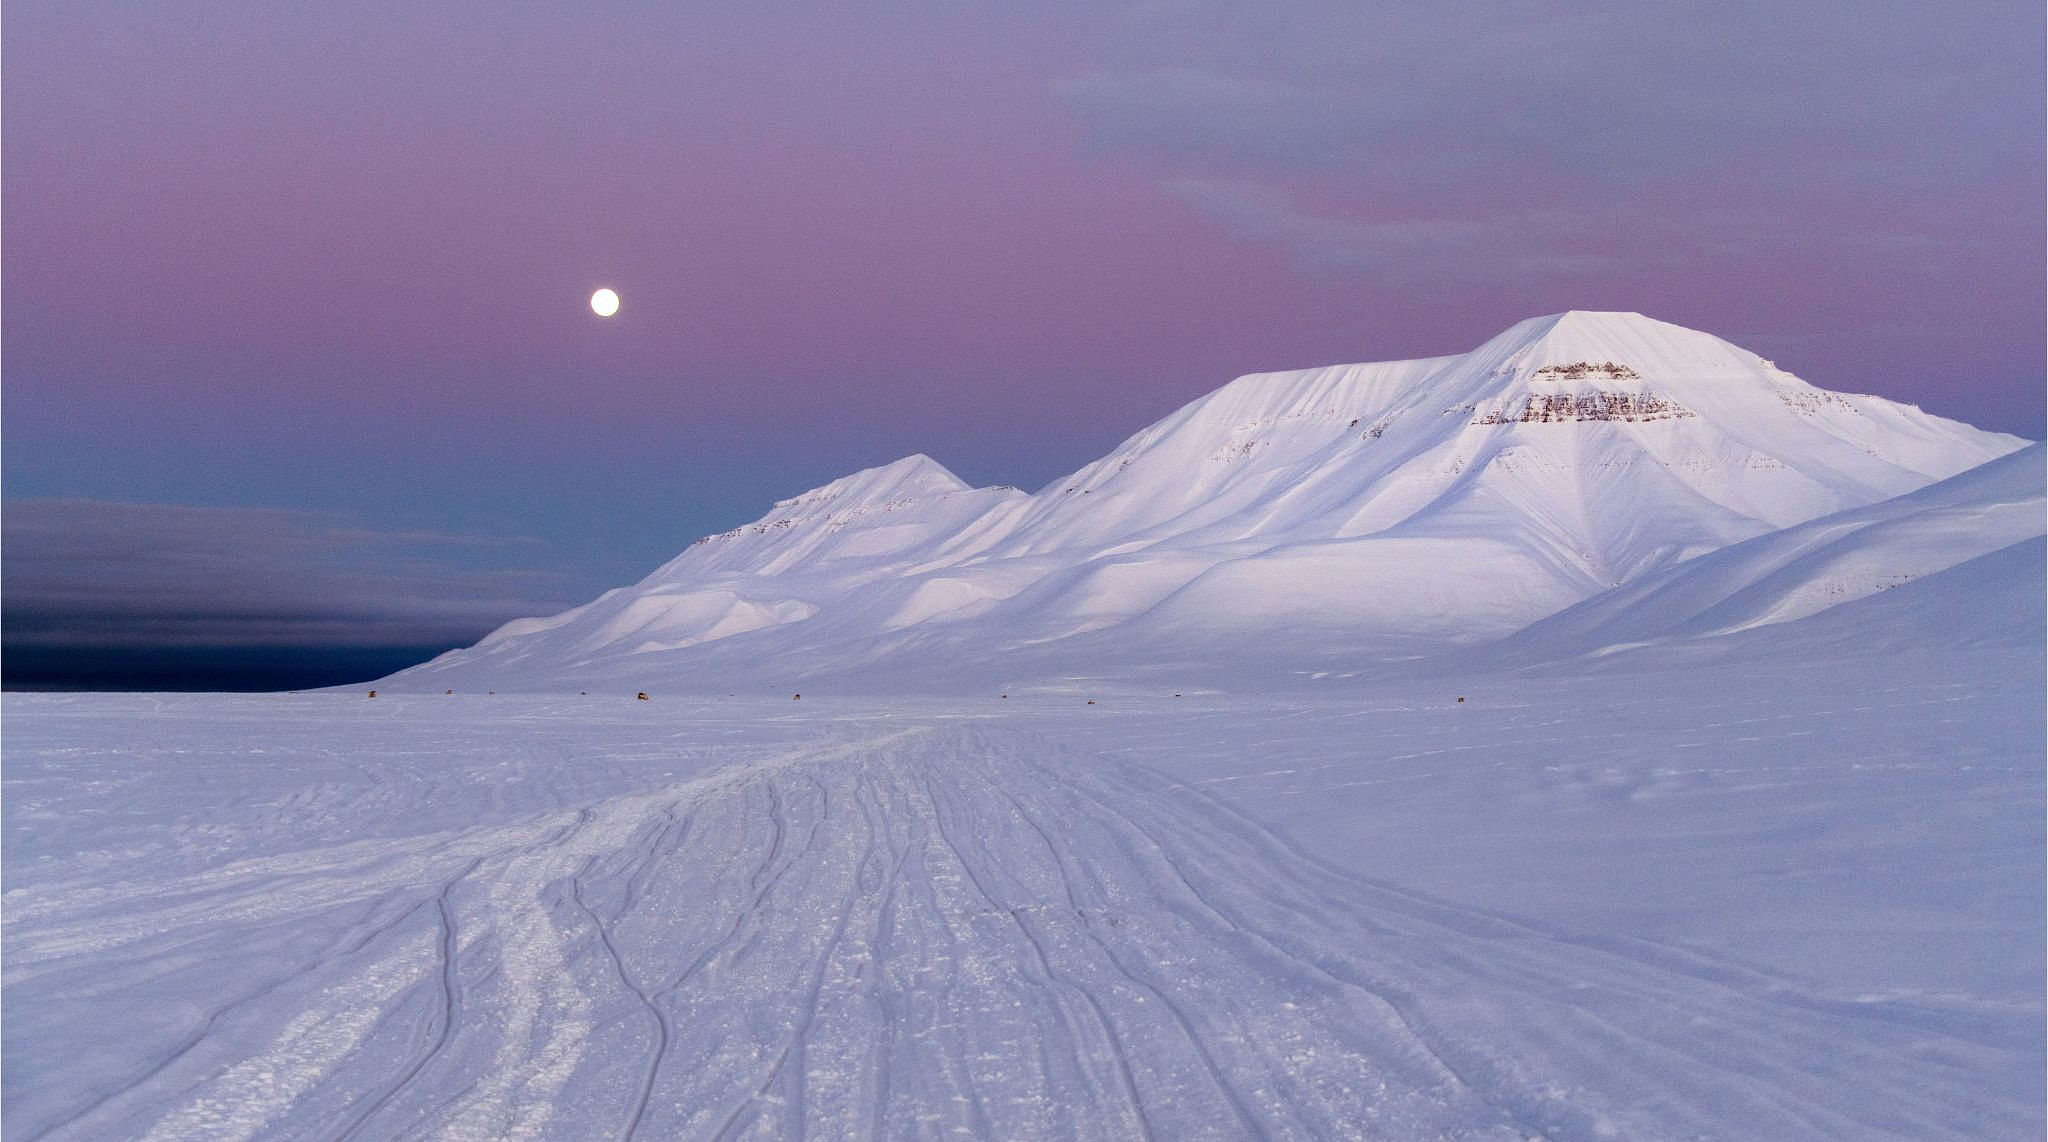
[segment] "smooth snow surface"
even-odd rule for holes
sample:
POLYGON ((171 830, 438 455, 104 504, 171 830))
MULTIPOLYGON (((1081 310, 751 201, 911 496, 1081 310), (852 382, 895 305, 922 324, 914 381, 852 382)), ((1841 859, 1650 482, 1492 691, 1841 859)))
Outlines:
POLYGON ((1247 679, 1350 669, 1497 639, 1601 592, 1660 573, 1688 559, 1827 514, 1877 503, 1987 462, 2024 444, 1882 399, 1823 391, 1718 338, 1630 313, 1574 312, 1524 321, 1463 356, 1244 376, 1141 431, 1105 457, 1031 496, 1012 489, 970 489, 928 457, 914 456, 784 501, 756 523, 701 540, 643 581, 558 616, 514 621, 482 642, 388 679, 390 690, 660 690, 713 694, 830 689, 843 693, 980 692, 992 687, 1061 686, 1074 677, 1143 676, 1168 686, 1247 679))
MULTIPOLYGON (((2028 569, 2022 550, 2035 550, 2048 526, 2048 448, 2036 444, 1929 487, 1863 508, 1837 513, 1712 552, 1610 591, 1533 625, 1485 653, 1496 661, 1518 658, 1549 661, 1575 653, 1600 655, 1690 641, 1692 653, 1720 650, 1729 636, 1808 618, 2009 549, 2001 574, 1981 576, 1982 582, 1945 581, 1833 617, 1830 626, 1857 626, 1861 649, 1923 647, 1932 644, 2014 646, 2038 644, 2044 576, 2028 569), (1924 598, 1926 607, 1953 599, 1955 614, 1943 622, 1916 621, 1903 611, 1924 598)), ((1773 634, 1801 636, 1817 626, 1773 634)))
POLYGON ((228 1138, 2028 1138, 2042 1133, 2042 659, 2035 649, 1855 665, 1769 665, 1385 687, 1314 699, 705 699, 478 695, 6 696, 5 1123, 9 1139, 228 1138))

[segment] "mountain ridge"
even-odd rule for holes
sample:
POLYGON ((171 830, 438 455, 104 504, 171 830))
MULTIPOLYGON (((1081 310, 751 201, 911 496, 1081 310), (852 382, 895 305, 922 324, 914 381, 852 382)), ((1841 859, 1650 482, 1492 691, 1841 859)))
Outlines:
POLYGON ((1304 661, 1490 642, 1613 588, 1762 534, 1913 491, 2023 445, 1883 398, 1821 390, 1723 339, 1628 312, 1569 311, 1519 322, 1465 354, 1246 375, 1180 407, 1069 476, 1029 495, 1012 488, 972 488, 922 453, 858 472, 781 502, 755 523, 697 541, 644 580, 561 615, 509 624, 477 645, 392 677, 391 684, 492 676, 500 689, 617 675, 696 686, 893 668, 902 676, 954 668, 1001 678, 1007 660, 1058 672, 1061 648, 1093 656, 1148 653, 1163 661, 1234 644, 1304 661))

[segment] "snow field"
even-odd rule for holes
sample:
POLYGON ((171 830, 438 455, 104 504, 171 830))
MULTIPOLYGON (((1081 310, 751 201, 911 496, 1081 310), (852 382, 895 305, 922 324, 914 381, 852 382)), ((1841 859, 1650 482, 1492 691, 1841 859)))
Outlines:
POLYGON ((6 1125, 19 1137, 2030 1137, 2042 1128, 2040 996, 2023 964, 1943 963, 1894 940, 1919 925, 2034 965, 2039 978, 2039 665, 2024 658, 1890 667, 1885 688, 1811 668, 1762 678, 1727 671, 1636 679, 1623 701, 1596 679, 1479 680, 1464 707, 1433 690, 1357 692, 1314 700, 893 700, 777 702, 355 695, 233 697, 7 696, 6 1125), (1793 939, 1714 938, 1744 915, 1823 941, 1839 928, 1871 947, 1839 970, 1793 939))

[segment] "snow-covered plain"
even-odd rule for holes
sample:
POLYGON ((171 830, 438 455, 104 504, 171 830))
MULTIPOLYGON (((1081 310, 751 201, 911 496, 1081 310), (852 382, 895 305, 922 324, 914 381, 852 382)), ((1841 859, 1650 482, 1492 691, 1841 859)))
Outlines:
POLYGON ((2030 1138, 2042 1131, 2042 659, 2037 647, 1867 662, 1836 660, 1376 685, 1307 696, 760 700, 502 695, 6 696, 5 1125, 10 1138, 997 1137, 2030 1138))

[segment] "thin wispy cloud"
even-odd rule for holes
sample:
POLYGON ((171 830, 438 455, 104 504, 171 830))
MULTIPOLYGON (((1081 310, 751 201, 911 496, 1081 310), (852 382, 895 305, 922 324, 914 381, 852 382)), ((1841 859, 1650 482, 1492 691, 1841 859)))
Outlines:
POLYGON ((1614 267, 1615 259, 1569 246, 1544 233, 1543 220, 1527 216, 1492 217, 1367 219, 1314 213, 1298 207, 1288 192, 1271 186, 1177 177, 1160 182, 1167 194, 1217 219, 1235 235, 1282 248, 1305 270, 1316 272, 1360 271, 1394 282, 1506 282, 1535 276, 1594 272, 1614 267))
POLYGON ((1532 272, 1584 277, 1612 269, 1611 245, 1637 266, 1673 249, 1711 259, 1719 232, 1821 231, 1867 247, 1983 244, 1987 224, 2015 241, 2039 237, 2039 210, 1999 212, 1990 203, 2039 200, 2038 118, 2011 112, 2012 92, 2039 88, 2039 6, 1984 3, 1648 4, 1566 7, 1497 1, 1465 5, 1281 3, 1251 10, 1192 4, 1153 10, 1130 34, 1201 46, 1198 59, 1176 66, 1102 70, 1061 78, 1053 91, 1074 116, 1092 156, 1150 168, 1164 191, 1247 240, 1285 249, 1305 269, 1486 282, 1532 272), (1980 217, 1953 213, 1958 195, 1982 200, 1980 217))

